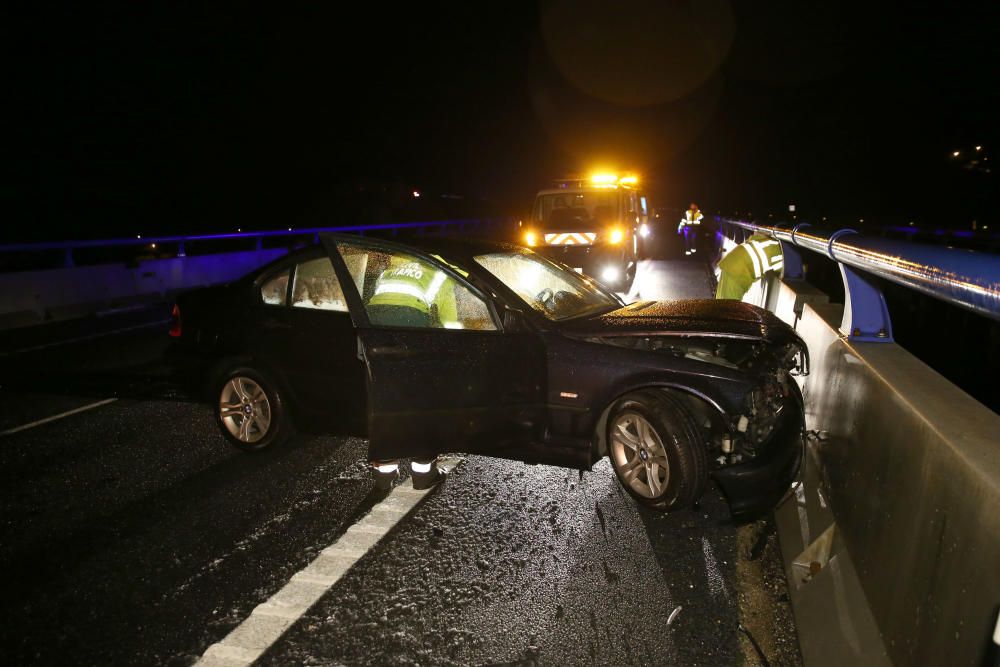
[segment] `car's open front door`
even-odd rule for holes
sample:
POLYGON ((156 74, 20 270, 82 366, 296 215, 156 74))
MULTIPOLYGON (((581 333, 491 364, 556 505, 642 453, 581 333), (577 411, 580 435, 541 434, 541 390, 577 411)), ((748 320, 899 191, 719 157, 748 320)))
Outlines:
POLYGON ((343 285, 356 288, 347 298, 358 331, 359 351, 367 365, 370 445, 371 458, 380 460, 427 456, 449 451, 475 452, 520 459, 541 436, 545 390, 545 357, 541 340, 532 332, 504 332, 489 299, 468 282, 460 269, 396 244, 329 237, 323 240, 333 255, 343 285))

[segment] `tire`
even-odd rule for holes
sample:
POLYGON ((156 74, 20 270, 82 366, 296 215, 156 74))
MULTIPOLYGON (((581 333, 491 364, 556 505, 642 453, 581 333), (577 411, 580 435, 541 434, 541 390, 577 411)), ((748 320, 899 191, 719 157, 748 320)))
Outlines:
POLYGON ((619 400, 611 410, 606 433, 609 457, 620 483, 641 504, 665 512, 691 507, 703 494, 708 480, 708 461, 706 445, 696 422, 682 402, 662 391, 648 390, 630 394, 619 400))
POLYGON ((249 367, 236 367, 223 374, 217 383, 214 395, 216 420, 224 437, 234 446, 244 451, 259 451, 285 443, 295 434, 283 396, 276 383, 266 374, 249 367))

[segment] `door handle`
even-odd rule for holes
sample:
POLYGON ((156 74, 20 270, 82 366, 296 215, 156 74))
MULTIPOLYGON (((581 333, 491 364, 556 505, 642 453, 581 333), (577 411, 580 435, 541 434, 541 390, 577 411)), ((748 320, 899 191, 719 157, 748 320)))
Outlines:
POLYGON ((381 346, 375 346, 370 349, 373 354, 387 356, 407 356, 412 354, 413 350, 405 346, 398 346, 385 345, 381 346))

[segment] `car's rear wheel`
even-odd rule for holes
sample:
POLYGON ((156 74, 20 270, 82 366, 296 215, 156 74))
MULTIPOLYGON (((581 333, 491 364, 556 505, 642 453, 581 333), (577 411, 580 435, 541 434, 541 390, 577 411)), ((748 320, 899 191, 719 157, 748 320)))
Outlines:
POLYGON ((224 374, 218 385, 216 411, 217 421, 223 434, 231 444, 245 451, 258 451, 287 441, 294 433, 289 419, 282 394, 275 383, 265 374, 251 368, 241 367, 224 374))
POLYGON ((662 391, 650 390, 628 395, 621 399, 610 412, 607 435, 608 453, 617 477, 625 489, 642 504, 663 511, 669 511, 689 507, 701 497, 708 479, 707 449, 697 424, 688 410, 679 400, 662 391))

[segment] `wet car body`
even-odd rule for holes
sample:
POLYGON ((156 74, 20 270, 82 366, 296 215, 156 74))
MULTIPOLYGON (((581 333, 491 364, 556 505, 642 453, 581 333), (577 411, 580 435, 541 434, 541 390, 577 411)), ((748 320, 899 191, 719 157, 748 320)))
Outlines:
POLYGON ((624 397, 664 397, 695 429, 698 452, 727 496, 734 518, 746 518, 771 508, 787 490, 801 459, 802 401, 790 372, 807 372, 806 347, 790 327, 766 311, 746 303, 707 300, 624 303, 606 291, 608 306, 597 312, 556 321, 528 305, 509 285, 481 265, 476 258, 531 251, 496 242, 423 239, 409 245, 329 234, 320 246, 293 253, 227 286, 194 291, 179 298, 177 314, 181 324, 173 354, 178 363, 199 377, 213 397, 233 367, 257 369, 262 385, 273 384, 291 421, 298 429, 368 435, 372 459, 422 457, 446 451, 462 451, 588 470, 610 451, 610 422, 622 409, 624 397), (486 331, 379 325, 366 312, 371 286, 355 290, 349 261, 358 248, 408 254, 447 272, 489 309, 486 331), (297 264, 325 259, 330 261, 343 288, 344 307, 334 312, 262 304, 261 288, 275 275, 295 275, 297 264))

